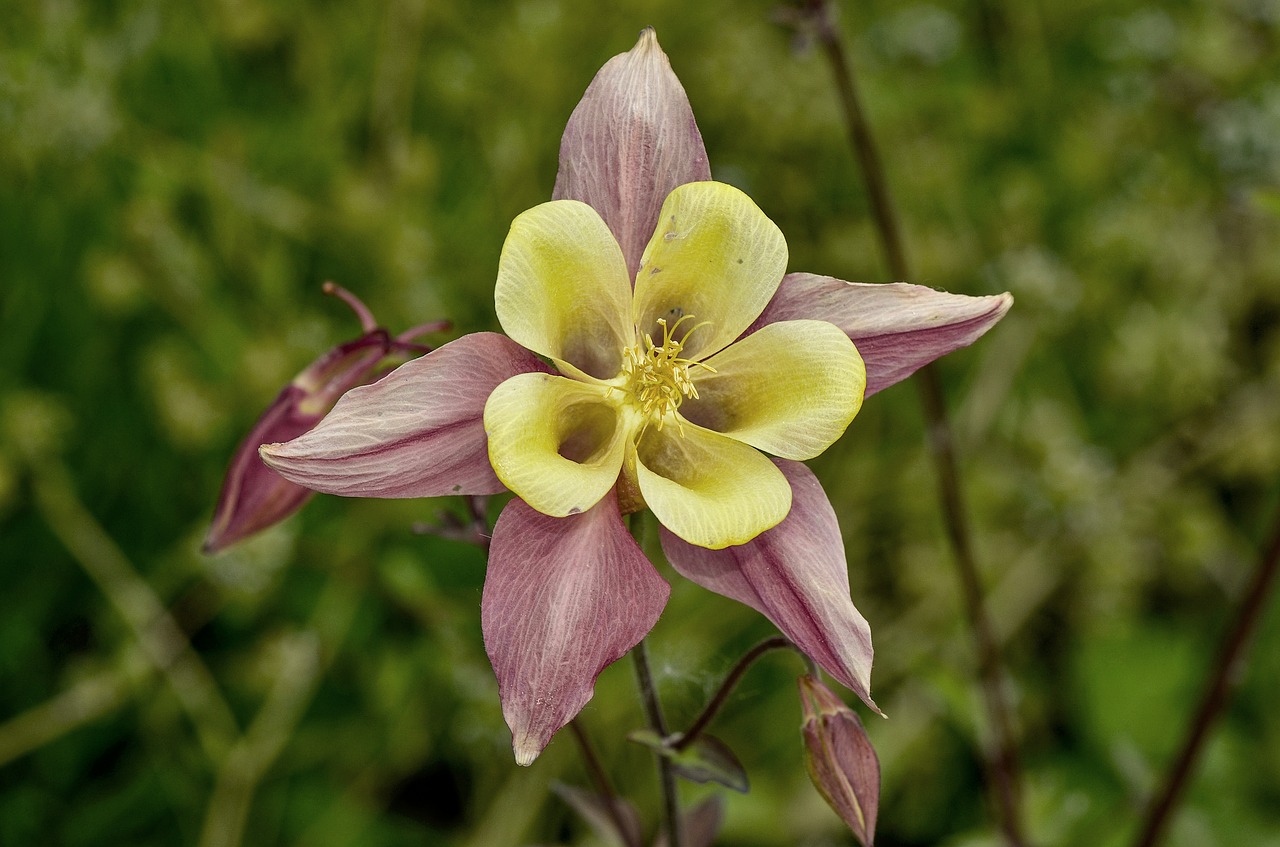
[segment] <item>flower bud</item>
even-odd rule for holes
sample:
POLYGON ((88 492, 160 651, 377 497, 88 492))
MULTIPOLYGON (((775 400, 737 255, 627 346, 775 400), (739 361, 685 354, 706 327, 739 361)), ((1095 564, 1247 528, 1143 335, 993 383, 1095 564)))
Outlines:
POLYGON ((223 483, 215 513, 203 545, 205 554, 215 553, 277 523, 299 510, 314 492, 284 479, 264 464, 257 449, 264 443, 287 442, 313 429, 347 390, 375 380, 382 374, 379 365, 392 352, 427 352, 430 348, 410 342, 418 335, 447 328, 447 322, 424 325, 394 338, 376 324, 369 310, 353 295, 330 282, 323 290, 346 301, 360 318, 364 335, 335 347, 313 362, 283 389, 238 446, 223 483))
POLYGON ((798 679, 804 717, 802 732, 806 749, 805 758, 812 781, 827 802, 846 823, 861 843, 867 847, 873 845, 878 805, 880 777, 878 758, 858 716, 815 676, 805 675, 798 679))

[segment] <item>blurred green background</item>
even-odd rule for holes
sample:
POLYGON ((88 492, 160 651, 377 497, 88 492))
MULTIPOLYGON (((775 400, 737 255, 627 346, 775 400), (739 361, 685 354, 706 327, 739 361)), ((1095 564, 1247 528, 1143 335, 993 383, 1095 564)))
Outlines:
MULTIPOLYGON (((359 332, 352 316, 319 288, 329 278, 361 295, 390 330, 449 316, 459 332, 495 327, 491 295, 499 248, 512 217, 550 196, 561 128, 596 69, 653 24, 692 100, 717 177, 744 188, 788 235, 792 269, 888 281, 825 63, 776 22, 773 4, 708 0, 340 3, 329 0, 37 0, 5 3, 0 29, 0 845, 500 845, 598 842, 548 789, 553 781, 587 784, 576 748, 565 734, 529 770, 514 766, 477 620, 484 559, 476 549, 412 531, 457 503, 315 500, 297 519, 214 559, 197 552, 233 447, 283 384, 326 348, 359 332), (184 652, 181 632, 142 625, 160 605, 169 608, 199 660, 184 652)), ((1015 309, 985 340, 943 362, 980 558, 1014 683, 1031 831, 1039 845, 1123 845, 1180 739, 1219 641, 1246 586, 1280 490, 1280 1, 845 2, 841 19, 904 223, 918 283, 967 294, 1013 291, 1015 309)), ((941 523, 916 391, 904 384, 872 398, 842 441, 814 464, 843 522, 855 599, 877 638, 874 693, 890 719, 868 723, 884 767, 880 845, 995 844, 980 775, 981 718, 973 652, 941 523)), ((1217 729, 1167 842, 1172 845, 1280 845, 1280 612, 1271 604, 1236 700, 1217 729)), ((737 750, 752 780, 751 794, 729 796, 722 845, 842 845, 853 841, 809 784, 801 759, 795 657, 775 653, 753 670, 713 730, 737 750)), ((738 653, 772 630, 759 615, 677 579, 650 645, 672 722, 688 722, 738 653)), ((628 662, 606 670, 583 717, 619 786, 656 821, 656 782, 648 752, 623 738, 643 723, 628 662)), ((686 784, 687 801, 712 790, 686 784)))

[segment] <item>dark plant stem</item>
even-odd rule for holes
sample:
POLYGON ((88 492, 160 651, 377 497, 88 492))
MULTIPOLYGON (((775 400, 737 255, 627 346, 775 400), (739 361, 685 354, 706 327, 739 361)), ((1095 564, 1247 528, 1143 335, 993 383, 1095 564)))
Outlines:
POLYGON ((632 830, 628 828, 621 815, 616 794, 609 779, 598 758, 593 747, 578 718, 570 721, 569 726, 576 740, 590 776, 599 794, 604 798, 607 812, 619 836, 627 847, 643 847, 634 840, 632 830))
POLYGON ((476 534, 476 543, 488 554, 491 545, 492 535, 492 529, 489 524, 487 514, 487 497, 483 496, 472 495, 465 498, 472 521, 472 526, 476 534))
POLYGON ((783 636, 773 636, 757 644, 741 657, 730 671, 713 696, 689 728, 672 746, 677 751, 685 749, 697 739, 715 717, 742 677, 754 662, 766 653, 776 649, 789 648, 799 651, 795 644, 783 636))
MULTIPOLYGON (((941 384, 935 369, 930 364, 919 371, 915 381, 921 395, 947 534, 963 592, 967 615, 978 649, 980 679, 995 749, 984 756, 988 783, 993 790, 1002 829, 1009 845, 1023 845, 1018 765, 998 643, 986 607, 968 527, 967 513, 959 481, 958 464, 941 384)), ((859 98, 854 72, 834 23, 831 6, 827 0, 810 0, 806 7, 811 27, 830 65, 843 110, 851 144, 864 178, 872 212, 890 271, 895 281, 911 278, 900 229, 880 156, 859 98)))
POLYGON ((1166 775, 1162 789, 1151 802, 1134 847, 1153 847, 1158 843, 1190 777, 1212 726, 1224 709, 1242 678, 1253 633, 1264 609, 1280 566, 1280 513, 1278 513, 1272 533, 1236 616, 1234 625, 1224 640, 1198 708, 1190 725, 1181 750, 1166 775))
POLYGON ((977 567, 968 531, 967 514, 959 483, 956 458, 942 392, 935 370, 930 365, 918 373, 917 379, 925 409, 947 531, 962 588, 967 615, 978 647, 979 673, 995 748, 985 757, 990 781, 996 793, 1003 829, 1010 845, 1024 844, 1020 816, 1019 764, 1013 738, 1011 708, 1007 698, 999 645, 987 611, 977 567))
POLYGON ((810 0, 808 8, 816 36, 832 71, 851 144, 866 186, 871 208, 888 267, 895 280, 904 282, 909 276, 908 265, 895 209, 876 142, 862 106, 853 69, 834 21, 831 5, 827 0, 810 0))
MULTIPOLYGON (((643 703, 651 728, 664 740, 668 735, 668 729, 654 682, 647 653, 646 641, 642 639, 631 651, 643 703)), ((671 761, 666 756, 656 755, 669 834, 668 843, 670 847, 683 847, 683 841, 675 776, 671 761)))

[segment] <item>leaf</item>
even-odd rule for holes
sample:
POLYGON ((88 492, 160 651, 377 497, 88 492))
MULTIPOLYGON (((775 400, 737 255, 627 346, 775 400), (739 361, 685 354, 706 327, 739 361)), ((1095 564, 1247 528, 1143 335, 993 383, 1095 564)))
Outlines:
POLYGON ((678 736, 672 736, 664 739, 651 730, 635 730, 627 736, 630 740, 648 747, 672 762, 676 773, 688 780, 702 784, 713 782, 741 793, 749 792, 749 782, 745 770, 736 756, 726 744, 713 736, 702 734, 686 748, 677 750, 678 736))
POLYGON ((629 801, 618 797, 611 798, 615 814, 610 815, 609 806, 610 799, 585 789, 556 782, 552 786, 552 790, 588 823, 597 835, 608 842, 623 847, 641 843, 642 833, 638 812, 629 801), (619 831, 620 822, 625 831, 619 831))
MULTIPOLYGON (((723 821, 723 801, 720 795, 711 795, 683 815, 683 844, 687 847, 712 847, 723 821)), ((666 847, 669 843, 666 832, 660 832, 655 840, 654 847, 666 847)))

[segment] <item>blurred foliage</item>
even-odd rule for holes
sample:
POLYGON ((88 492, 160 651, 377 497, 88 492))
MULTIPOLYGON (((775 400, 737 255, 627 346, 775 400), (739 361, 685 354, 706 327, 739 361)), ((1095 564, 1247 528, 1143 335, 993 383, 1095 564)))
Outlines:
MULTIPOLYGON (((318 290, 330 278, 357 292, 392 330, 446 316, 462 331, 494 327, 491 292, 499 247, 511 218, 550 195, 561 128, 596 68, 653 24, 690 94, 718 178, 744 187, 788 235, 792 268, 875 282, 886 277, 825 64, 774 21, 771 3, 548 0, 361 4, 296 0, 32 0, 0 14, 0 837, 0 844, 230 844, 244 821, 244 845, 499 845, 595 842, 548 786, 587 781, 571 739, 560 737, 530 770, 514 766, 477 620, 484 557, 475 549, 412 531, 458 503, 317 500, 288 524, 216 559, 196 552, 236 441, 294 372, 356 329, 347 309, 318 290), (147 623, 147 597, 168 609, 195 652, 147 623), (208 703, 194 696, 201 679, 223 693, 208 703)), ((1039 845, 1123 845, 1180 738, 1276 504, 1280 463, 1280 4, 1278 0, 845 3, 843 21, 921 283, 963 293, 1014 292, 1016 308, 985 340, 944 362, 978 546, 1015 684, 1031 829, 1039 845)), ((892 720, 868 723, 884 767, 881 845, 995 843, 980 783, 982 732, 973 653, 940 523, 915 391, 904 385, 875 396, 840 444, 814 464, 842 518, 856 600, 877 636, 876 697, 892 720)), ((724 845, 851 844, 809 783, 802 764, 795 659, 776 653, 752 671, 713 729, 746 765, 752 792, 728 797, 724 845)), ((1280 672, 1280 613, 1271 604, 1237 699, 1213 739, 1169 838, 1169 845, 1280 845, 1280 734, 1272 694, 1280 672)), ((689 721, 737 654, 771 630, 757 615, 673 577, 674 594, 650 642, 672 721, 689 721)), ((643 721, 626 661, 604 672, 584 719, 620 788, 651 813, 658 808, 650 752, 623 739, 643 721)), ((688 801, 713 789, 684 785, 688 801)))

